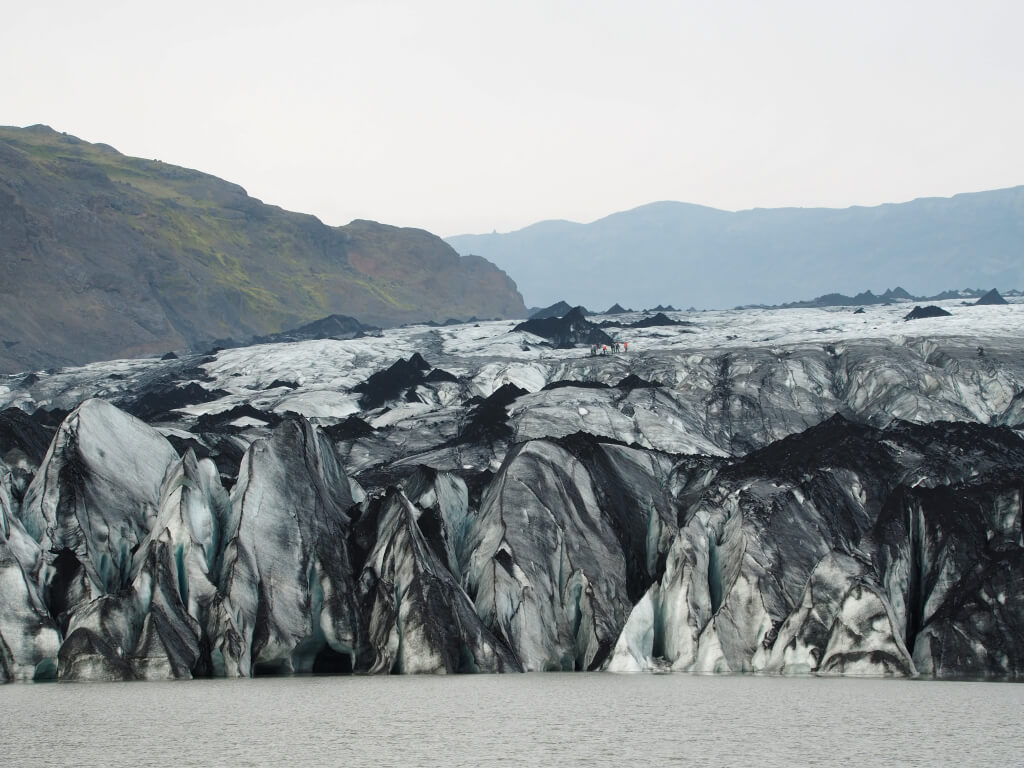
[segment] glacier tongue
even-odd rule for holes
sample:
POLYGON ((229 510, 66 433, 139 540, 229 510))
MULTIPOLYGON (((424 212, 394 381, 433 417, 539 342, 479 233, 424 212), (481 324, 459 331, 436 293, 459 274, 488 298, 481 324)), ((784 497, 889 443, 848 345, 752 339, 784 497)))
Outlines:
POLYGON ((1024 438, 1024 359, 1019 350, 1024 304, 1006 310, 979 308, 988 336, 972 338, 966 310, 916 325, 911 338, 896 308, 873 307, 864 312, 702 313, 697 334, 669 326, 630 331, 630 353, 590 357, 585 350, 557 350, 503 322, 461 327, 391 329, 383 337, 245 348, 175 361, 120 361, 0 381, 0 404, 73 409, 28 415, 12 407, 0 415, 0 680, 156 679, 320 672, 432 673, 590 669, 833 675, 1024 677, 1024 438), (141 412, 154 393, 171 391, 175 402, 144 423, 107 401, 141 412), (360 396, 378 373, 410 368, 360 407, 360 396))

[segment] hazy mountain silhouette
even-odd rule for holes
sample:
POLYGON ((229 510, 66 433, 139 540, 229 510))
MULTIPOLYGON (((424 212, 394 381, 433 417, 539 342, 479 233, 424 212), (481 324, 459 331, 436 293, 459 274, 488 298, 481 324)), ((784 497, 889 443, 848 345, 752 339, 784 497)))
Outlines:
POLYGON ((661 302, 704 308, 754 304, 776 304, 835 291, 852 292, 901 284, 916 294, 927 295, 967 285, 993 285, 1004 289, 1024 285, 1024 186, 1006 189, 957 195, 951 198, 924 198, 905 203, 841 209, 799 208, 761 209, 732 212, 678 202, 656 202, 585 224, 548 220, 509 234, 457 235, 446 240, 461 254, 478 254, 496 263, 515 279, 528 304, 542 306, 569 294, 593 307, 618 302, 639 307, 661 302))

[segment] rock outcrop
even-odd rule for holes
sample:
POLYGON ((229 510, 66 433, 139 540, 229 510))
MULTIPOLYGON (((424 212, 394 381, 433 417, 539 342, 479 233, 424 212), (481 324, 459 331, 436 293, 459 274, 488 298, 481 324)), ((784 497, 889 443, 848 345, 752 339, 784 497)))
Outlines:
POLYGON ((975 301, 975 305, 1006 305, 1008 303, 1003 297, 997 289, 993 288, 975 301))
POLYGON ((515 326, 513 330, 524 332, 549 340, 555 348, 571 348, 578 345, 611 344, 613 339, 595 324, 588 321, 582 307, 577 307, 570 310, 560 317, 554 316, 534 317, 515 326))
POLYGON ((926 306, 915 306, 914 309, 905 315, 904 319, 908 321, 913 320, 951 316, 951 313, 935 305, 930 305, 926 306))

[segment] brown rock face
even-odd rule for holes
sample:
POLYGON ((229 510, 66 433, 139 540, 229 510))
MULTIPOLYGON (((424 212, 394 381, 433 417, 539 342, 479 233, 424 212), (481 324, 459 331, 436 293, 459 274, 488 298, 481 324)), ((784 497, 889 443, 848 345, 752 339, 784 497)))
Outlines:
POLYGON ((512 279, 484 259, 460 256, 441 239, 425 231, 357 221, 342 227, 328 227, 312 216, 289 212, 249 197, 241 187, 196 171, 126 156, 103 144, 90 144, 41 126, 0 130, 0 373, 183 349, 216 338, 243 338, 286 330, 331 314, 347 314, 369 324, 385 326, 414 321, 525 316, 525 307, 512 279))

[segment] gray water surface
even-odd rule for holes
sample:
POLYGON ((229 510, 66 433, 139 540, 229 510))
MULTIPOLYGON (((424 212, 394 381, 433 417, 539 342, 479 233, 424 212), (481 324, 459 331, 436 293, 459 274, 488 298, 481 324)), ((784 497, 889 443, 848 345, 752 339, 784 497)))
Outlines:
POLYGON ((147 683, 0 685, 0 764, 7 766, 361 766, 621 766, 648 765, 753 766, 1009 766, 1022 764, 1024 686, 1006 683, 669 675, 534 674, 497 676, 313 677, 147 683))

